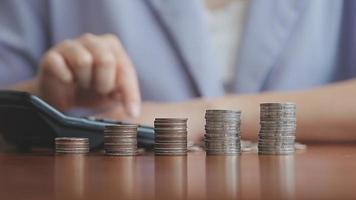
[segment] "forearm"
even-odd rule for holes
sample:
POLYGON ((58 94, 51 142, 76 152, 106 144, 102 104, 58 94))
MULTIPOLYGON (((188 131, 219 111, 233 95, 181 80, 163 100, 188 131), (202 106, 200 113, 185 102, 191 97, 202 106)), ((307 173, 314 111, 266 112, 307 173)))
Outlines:
POLYGON ((216 100, 212 101, 212 107, 234 109, 242 109, 242 133, 244 138, 253 139, 257 138, 259 124, 259 103, 264 102, 295 102, 297 105, 297 140, 302 141, 331 141, 335 142, 350 141, 356 141, 356 80, 352 80, 305 91, 291 92, 272 92, 253 95, 246 95, 240 96, 232 95, 223 97, 216 100))
MULTIPOLYGON (((292 92, 272 92, 250 95, 230 95, 214 99, 196 99, 189 101, 178 103, 161 103, 145 102, 142 107, 142 114, 139 118, 131 119, 130 121, 149 125, 153 125, 153 121, 155 117, 188 117, 189 135, 189 140, 197 142, 200 141, 204 132, 204 114, 206 109, 223 109, 242 110, 242 122, 241 126, 243 139, 257 139, 259 126, 259 104, 263 102, 295 102, 297 105, 297 141, 331 141, 335 142, 356 141, 356 80, 353 80, 304 91, 292 92)), ((101 115, 100 117, 107 117, 122 120, 128 120, 128 116, 124 115, 122 109, 117 108, 101 115)))

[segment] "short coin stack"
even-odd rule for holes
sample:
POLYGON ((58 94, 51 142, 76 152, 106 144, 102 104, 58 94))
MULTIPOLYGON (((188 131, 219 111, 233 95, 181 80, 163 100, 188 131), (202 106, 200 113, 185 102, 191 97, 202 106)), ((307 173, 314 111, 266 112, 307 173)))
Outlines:
POLYGON ((293 103, 262 103, 260 106, 260 130, 259 135, 258 148, 259 154, 294 154, 294 148, 296 125, 296 105, 293 103))
POLYGON ((155 143, 154 147, 155 155, 187 155, 187 118, 156 118, 154 122, 155 138, 155 143))
POLYGON ((104 134, 104 145, 105 153, 108 155, 119 156, 132 156, 137 154, 137 131, 138 127, 137 125, 129 124, 124 124, 120 125, 110 125, 105 127, 104 134))
POLYGON ((240 141, 241 140, 240 131, 241 111, 223 110, 207 110, 205 116, 206 121, 205 130, 206 131, 205 138, 205 143, 206 153, 209 155, 235 155, 240 154, 241 150, 241 146, 240 141))
POLYGON ((56 153, 63 154, 85 154, 89 152, 89 140, 88 138, 84 138, 64 137, 57 137, 59 138, 55 138, 55 149, 56 153))

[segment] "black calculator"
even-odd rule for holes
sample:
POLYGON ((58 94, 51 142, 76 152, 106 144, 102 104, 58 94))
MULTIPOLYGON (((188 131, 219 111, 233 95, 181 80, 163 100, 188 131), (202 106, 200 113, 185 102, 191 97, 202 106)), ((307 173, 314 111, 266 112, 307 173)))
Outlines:
MULTIPOLYGON (((102 119, 98 119, 91 117, 85 117, 81 118, 68 116, 60 112, 42 100, 38 97, 26 92, 12 91, 0 91, 0 132, 6 141, 13 144, 22 149, 29 149, 33 147, 39 147, 54 148, 54 138, 59 137, 84 137, 89 138, 90 146, 91 149, 96 149, 102 147, 104 138, 103 134, 105 126, 116 124, 124 124, 124 122, 102 119)), ((139 125, 138 132, 138 147, 152 148, 154 143, 154 130, 152 127, 139 125)))

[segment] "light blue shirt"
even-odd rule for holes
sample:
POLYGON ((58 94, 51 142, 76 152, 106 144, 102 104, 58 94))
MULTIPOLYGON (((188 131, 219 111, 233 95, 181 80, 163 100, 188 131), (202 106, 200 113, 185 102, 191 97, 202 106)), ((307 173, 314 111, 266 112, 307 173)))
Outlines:
MULTIPOLYGON (((213 97, 223 95, 224 91, 218 76, 218 69, 209 39, 207 21, 201 1, 196 0, 35 0, 1 0, 0 5, 0 86, 11 84, 34 76, 41 56, 48 48, 68 38, 75 38, 87 32, 97 34, 112 33, 118 36, 132 59, 138 74, 143 99, 159 101, 180 101, 199 96, 213 97)), ((356 74, 350 53, 353 52, 354 30, 352 12, 353 1, 328 0, 252 0, 248 12, 242 40, 242 44, 235 75, 234 92, 239 94, 273 90, 297 90, 315 87, 339 80, 353 78, 356 74)))

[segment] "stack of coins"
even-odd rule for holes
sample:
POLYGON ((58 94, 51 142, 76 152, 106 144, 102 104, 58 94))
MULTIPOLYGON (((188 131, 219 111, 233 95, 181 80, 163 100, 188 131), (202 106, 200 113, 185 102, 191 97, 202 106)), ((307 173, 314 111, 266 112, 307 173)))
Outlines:
POLYGON ((240 133, 240 123, 241 111, 223 110, 207 110, 205 116, 206 121, 205 130, 206 131, 205 138, 205 147, 207 155, 235 155, 240 154, 241 150, 241 146, 240 141, 241 138, 240 133))
POLYGON ((56 153, 69 154, 85 154, 89 152, 89 139, 87 138, 82 138, 62 137, 57 137, 59 138, 55 138, 55 149, 56 153))
POLYGON ((258 146, 259 154, 294 154, 294 148, 296 125, 296 105, 293 103, 264 103, 260 105, 260 128, 258 146))
POLYGON ((110 125, 105 127, 104 134, 104 147, 105 153, 108 155, 121 156, 132 156, 137 154, 137 131, 138 127, 137 125, 129 124, 124 124, 120 125, 110 125))
POLYGON ((156 118, 154 122, 155 138, 155 143, 154 147, 155 155, 187 155, 187 118, 156 118))

